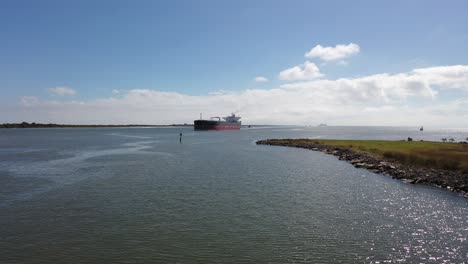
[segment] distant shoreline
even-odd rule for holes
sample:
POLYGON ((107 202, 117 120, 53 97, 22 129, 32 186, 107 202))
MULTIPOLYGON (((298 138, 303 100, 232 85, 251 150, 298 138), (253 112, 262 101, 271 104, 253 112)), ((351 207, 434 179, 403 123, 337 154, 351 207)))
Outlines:
POLYGON ((258 145, 269 145, 302 148, 333 155, 352 164, 357 168, 363 168, 373 172, 391 176, 392 178, 401 180, 413 184, 423 184, 436 186, 445 188, 451 191, 458 192, 468 198, 468 175, 467 166, 468 144, 463 143, 419 142, 371 140, 326 140, 304 139, 268 139, 255 142, 258 145), (455 156, 454 152, 459 152, 455 156))
POLYGON ((41 123, 31 123, 24 122, 20 123, 8 123, 0 124, 0 128, 104 128, 127 127, 193 127, 193 124, 181 124, 161 125, 150 125, 138 124, 116 125, 83 125, 65 124, 61 124, 47 123, 49 124, 41 123))

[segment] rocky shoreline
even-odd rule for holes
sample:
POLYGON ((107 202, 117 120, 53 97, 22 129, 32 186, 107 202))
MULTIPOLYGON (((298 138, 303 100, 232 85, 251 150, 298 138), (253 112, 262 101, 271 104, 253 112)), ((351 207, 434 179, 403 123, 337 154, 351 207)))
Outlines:
POLYGON ((261 140, 256 142, 257 145, 268 145, 294 147, 307 149, 337 156, 339 160, 343 160, 352 164, 357 168, 364 168, 375 173, 384 174, 411 184, 421 184, 432 185, 452 191, 460 193, 468 198, 468 174, 458 171, 454 171, 405 165, 401 164, 365 153, 352 150, 340 147, 324 145, 317 142, 304 143, 291 140, 286 141, 278 139, 261 140))

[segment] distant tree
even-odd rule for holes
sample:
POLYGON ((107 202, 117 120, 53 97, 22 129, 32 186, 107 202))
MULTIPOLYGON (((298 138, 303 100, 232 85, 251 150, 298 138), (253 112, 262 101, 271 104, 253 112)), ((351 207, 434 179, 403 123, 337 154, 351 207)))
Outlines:
POLYGON ((408 137, 408 141, 412 141, 414 140, 410 137, 408 137))
POLYGON ((441 140, 444 142, 448 141, 447 140, 447 138, 442 138, 441 140))
POLYGON ((455 139, 453 138, 448 139, 451 141, 449 142, 455 142, 455 139))

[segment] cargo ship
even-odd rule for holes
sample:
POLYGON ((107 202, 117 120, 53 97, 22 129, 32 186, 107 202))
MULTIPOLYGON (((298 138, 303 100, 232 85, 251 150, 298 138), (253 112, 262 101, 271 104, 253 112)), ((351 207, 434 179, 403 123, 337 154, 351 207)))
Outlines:
POLYGON ((229 116, 228 116, 221 118, 225 121, 222 121, 220 117, 213 117, 209 120, 203 120, 200 114, 200 119, 194 121, 194 130, 239 130, 241 126, 241 121, 238 121, 242 118, 240 116, 236 116, 234 112, 229 116))

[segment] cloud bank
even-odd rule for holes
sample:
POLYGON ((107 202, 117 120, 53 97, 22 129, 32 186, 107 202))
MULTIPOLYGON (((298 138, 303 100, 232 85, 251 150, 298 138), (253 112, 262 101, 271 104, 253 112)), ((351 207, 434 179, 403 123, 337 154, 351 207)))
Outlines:
POLYGON ((225 91, 206 95, 196 96, 173 92, 166 92, 148 89, 137 89, 122 91, 118 96, 86 101, 55 101, 45 100, 35 97, 23 97, 18 105, 9 107, 0 105, 2 116, 0 122, 16 122, 20 121, 89 124, 157 124, 190 123, 202 113, 206 116, 218 116, 239 110, 245 124, 285 124, 314 125, 325 122, 331 125, 420 125, 444 127, 467 127, 468 113, 468 64, 415 69, 408 72, 393 74, 384 73, 356 78, 325 79, 288 83, 269 90, 254 89, 232 92, 225 91), (452 93, 456 93, 457 97, 446 98, 452 93))

